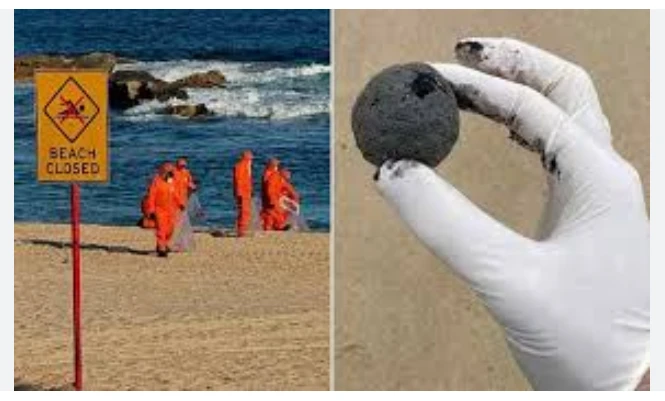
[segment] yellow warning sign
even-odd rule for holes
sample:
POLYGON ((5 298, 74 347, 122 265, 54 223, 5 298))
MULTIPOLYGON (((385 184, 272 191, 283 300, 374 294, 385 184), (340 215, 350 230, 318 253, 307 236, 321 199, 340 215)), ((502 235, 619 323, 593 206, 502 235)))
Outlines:
POLYGON ((37 128, 37 180, 42 181, 108 181, 108 107, 107 72, 94 70, 42 70, 35 73, 37 128))

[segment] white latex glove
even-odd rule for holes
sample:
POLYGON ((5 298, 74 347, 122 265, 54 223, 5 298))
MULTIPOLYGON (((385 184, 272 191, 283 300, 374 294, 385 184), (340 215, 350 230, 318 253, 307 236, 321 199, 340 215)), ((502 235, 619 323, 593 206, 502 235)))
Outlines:
POLYGON ((638 173, 612 148, 610 128, 588 74, 579 67, 544 51, 511 39, 464 39, 456 47, 457 60, 471 68, 446 64, 430 64, 453 84, 460 107, 490 118, 507 126, 513 139, 527 148, 540 153, 548 176, 549 196, 537 239, 523 237, 486 214, 427 166, 411 160, 388 161, 380 168, 377 180, 379 190, 423 243, 470 284, 505 331, 510 350, 535 390, 634 390, 649 366, 650 311, 649 260, 649 223, 638 173))

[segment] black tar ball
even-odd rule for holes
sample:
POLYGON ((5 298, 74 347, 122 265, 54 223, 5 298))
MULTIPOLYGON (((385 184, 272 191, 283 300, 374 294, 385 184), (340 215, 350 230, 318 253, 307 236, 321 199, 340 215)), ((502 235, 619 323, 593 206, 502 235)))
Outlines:
POLYGON ((459 131, 459 112, 452 85, 432 67, 423 63, 410 63, 387 68, 371 79, 357 99, 352 112, 352 126, 357 144, 365 159, 376 166, 381 166, 387 159, 413 159, 433 167, 439 164, 450 152, 458 137, 459 131))

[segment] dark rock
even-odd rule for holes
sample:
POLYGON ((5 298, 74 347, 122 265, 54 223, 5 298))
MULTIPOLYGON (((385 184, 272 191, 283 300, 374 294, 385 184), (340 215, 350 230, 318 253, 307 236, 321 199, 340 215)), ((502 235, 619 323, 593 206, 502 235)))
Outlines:
POLYGON ((133 93, 126 84, 122 83, 117 83, 109 82, 109 104, 111 108, 116 109, 126 109, 138 105, 139 100, 133 93))
POLYGON ((115 66, 119 61, 117 57, 113 54, 107 53, 93 52, 88 54, 77 57, 74 61, 75 66, 78 68, 91 68, 102 69, 110 72, 115 66))
POLYGON ((156 78, 151 74, 145 71, 139 70, 120 70, 114 72, 109 78, 110 81, 117 82, 128 82, 132 81, 151 82, 155 82, 162 83, 166 84, 166 82, 156 78))
POLYGON ((214 70, 203 73, 196 73, 177 80, 170 84, 171 86, 177 88, 183 88, 187 87, 192 88, 201 88, 224 87, 226 83, 226 77, 221 72, 214 70))
POLYGON ((117 109, 124 109, 138 105, 142 101, 156 99, 163 102, 171 98, 175 98, 183 100, 189 99, 187 93, 183 90, 179 88, 173 87, 167 82, 156 78, 146 71, 140 71, 125 70, 114 72, 109 78, 109 102, 111 107, 117 109))
POLYGON ((211 115, 212 113, 205 105, 201 103, 202 104, 188 105, 170 105, 165 108, 164 111, 165 114, 174 115, 190 118, 211 115))
POLYGON ((388 159, 410 159, 419 161, 433 167, 439 164, 449 153, 457 140, 459 132, 459 111, 451 84, 432 67, 423 63, 412 63, 389 67, 372 78, 357 99, 352 112, 352 127, 357 144, 365 159, 376 166, 380 166, 388 159))
POLYGON ((14 64, 14 80, 28 80, 33 78, 34 70, 40 68, 87 68, 102 69, 110 72, 114 68, 116 64, 130 61, 130 60, 122 58, 110 53, 105 53, 96 52, 87 54, 75 56, 42 54, 22 56, 15 57, 14 64))
POLYGON ((156 85, 153 90, 155 96, 159 101, 163 102, 169 99, 174 98, 182 100, 187 100, 189 97, 186 91, 177 87, 173 87, 170 83, 165 85, 156 85))

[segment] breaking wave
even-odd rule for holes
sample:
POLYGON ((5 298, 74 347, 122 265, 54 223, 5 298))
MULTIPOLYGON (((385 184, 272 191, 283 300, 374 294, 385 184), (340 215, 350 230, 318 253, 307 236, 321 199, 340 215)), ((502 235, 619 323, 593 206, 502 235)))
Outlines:
POLYGON ((129 70, 143 70, 162 80, 173 81, 198 72, 217 70, 225 75, 228 81, 226 88, 214 88, 210 89, 194 88, 187 89, 190 98, 185 101, 172 99, 165 103, 154 101, 144 103, 128 110, 123 113, 128 120, 137 121, 159 118, 161 109, 168 105, 204 103, 216 116, 229 117, 272 119, 278 120, 300 118, 329 113, 329 82, 330 66, 322 64, 295 64, 291 63, 208 61, 198 60, 180 60, 174 61, 140 62, 132 64, 119 65, 116 69, 129 70))

